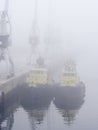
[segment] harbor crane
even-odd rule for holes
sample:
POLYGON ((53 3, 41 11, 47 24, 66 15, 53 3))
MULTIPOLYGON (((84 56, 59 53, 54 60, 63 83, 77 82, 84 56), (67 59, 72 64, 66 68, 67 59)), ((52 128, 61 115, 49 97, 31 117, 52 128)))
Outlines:
POLYGON ((35 6, 34 13, 34 17, 33 21, 32 30, 29 42, 31 46, 31 50, 29 60, 30 65, 32 62, 32 57, 34 62, 34 56, 36 61, 36 57, 38 53, 39 37, 39 31, 37 23, 37 17, 38 11, 37 13, 38 9, 38 0, 35 0, 35 6))
POLYGON ((5 0, 5 6, 4 10, 0 12, 0 62, 3 60, 8 65, 9 69, 8 70, 8 74, 7 78, 9 78, 13 76, 14 76, 14 64, 11 58, 9 51, 9 47, 11 44, 11 26, 8 14, 8 10, 9 0, 5 0))

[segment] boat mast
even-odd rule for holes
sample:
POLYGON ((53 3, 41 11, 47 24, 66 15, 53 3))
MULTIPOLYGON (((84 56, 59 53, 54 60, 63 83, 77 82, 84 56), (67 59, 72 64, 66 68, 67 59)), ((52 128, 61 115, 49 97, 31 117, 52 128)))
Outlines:
POLYGON ((33 27, 33 31, 36 32, 37 30, 37 17, 38 5, 38 0, 35 0, 35 9, 34 16, 33 27))
POLYGON ((30 58, 29 62, 31 63, 32 62, 32 58, 33 56, 33 61, 36 56, 38 52, 39 38, 39 31, 37 22, 38 8, 38 0, 35 0, 35 3, 34 16, 32 28, 32 32, 30 38, 31 49, 30 58))

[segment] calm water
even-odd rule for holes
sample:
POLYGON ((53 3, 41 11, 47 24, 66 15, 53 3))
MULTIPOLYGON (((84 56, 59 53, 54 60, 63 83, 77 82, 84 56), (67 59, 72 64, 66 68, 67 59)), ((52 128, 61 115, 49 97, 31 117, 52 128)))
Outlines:
POLYGON ((42 90, 36 91, 38 90, 34 90, 25 87, 19 88, 12 93, 9 99, 6 99, 5 105, 5 109, 2 109, 0 117, 0 122, 1 130, 66 130, 98 130, 98 105, 97 101, 98 97, 97 90, 97 86, 96 86, 93 81, 91 84, 87 83, 86 85, 86 89, 84 90, 79 90, 79 93, 76 89, 76 92, 71 91, 65 92, 65 97, 62 92, 63 91, 54 92, 50 90, 42 92, 42 90), (61 93, 61 96, 58 94, 61 93), (55 99, 54 97, 55 94, 55 99))

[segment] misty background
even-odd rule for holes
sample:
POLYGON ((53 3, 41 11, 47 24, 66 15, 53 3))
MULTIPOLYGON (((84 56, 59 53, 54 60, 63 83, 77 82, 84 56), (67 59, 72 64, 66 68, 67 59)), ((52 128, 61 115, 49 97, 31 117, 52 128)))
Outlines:
MULTIPOLYGON (((97 58, 98 52, 98 2, 97 0, 38 0, 38 9, 37 22, 39 31, 40 43, 38 48, 39 54, 46 58, 46 62, 57 71, 60 65, 61 66, 63 67, 63 65, 67 56, 71 56, 72 57, 76 60, 78 72, 80 76, 81 80, 88 84, 89 80, 92 80, 92 84, 97 83, 98 83, 98 78, 97 76, 98 64, 97 58), (51 41, 47 43, 47 39, 51 41)), ((18 68, 26 65, 29 57, 30 49, 29 39, 32 32, 32 27, 34 15, 35 0, 9 0, 9 15, 12 27, 12 45, 10 48, 10 52, 15 64, 15 67, 18 68)), ((4 6, 4 0, 0 0, 0 10, 2 10, 4 6)), ((62 68, 59 69, 62 70, 62 68)))

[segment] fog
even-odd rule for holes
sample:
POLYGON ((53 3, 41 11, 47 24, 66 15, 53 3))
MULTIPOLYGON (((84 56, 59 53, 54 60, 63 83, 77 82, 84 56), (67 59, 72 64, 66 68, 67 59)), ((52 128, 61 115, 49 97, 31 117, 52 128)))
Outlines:
MULTIPOLYGON (((86 92, 82 83, 80 82, 80 88, 82 90, 81 95, 78 90, 74 94, 74 90, 79 89, 77 86, 72 88, 68 87, 68 90, 73 90, 73 96, 71 91, 69 95, 66 90, 63 94, 65 98, 61 100, 65 103, 66 111, 62 113, 62 118, 60 115, 61 111, 53 104, 56 98, 52 98, 49 108, 47 108, 47 105, 44 107, 48 109, 46 115, 42 123, 37 123, 38 127, 36 127, 36 124, 34 129, 44 130, 49 129, 54 130, 63 129, 78 130, 82 129, 85 130, 94 129, 94 130, 98 129, 98 103, 96 103, 98 98, 98 78, 97 74, 98 68, 98 57, 97 59, 98 51, 98 0, 9 0, 9 5, 8 14, 10 19, 12 30, 11 39, 12 37, 12 43, 9 49, 10 55, 14 63, 15 67, 15 76, 18 73, 24 72, 31 68, 33 65, 29 65, 31 52, 32 53, 31 62, 33 64, 39 56, 43 57, 45 59, 45 63, 48 69, 50 74, 52 73, 52 81, 54 81, 54 77, 59 82, 59 77, 64 67, 65 62, 67 58, 72 58, 76 62, 77 68, 77 72, 80 78, 81 82, 82 80, 85 86, 86 92), (35 1, 39 2, 38 3, 37 7, 37 28, 39 39, 39 43, 36 48, 32 47, 30 43, 30 38, 33 34, 33 29, 32 31, 33 26, 35 10, 35 1), (67 126, 65 122, 64 113, 65 117, 69 116, 68 120, 70 123, 70 114, 74 120, 74 114, 78 111, 76 119, 73 121, 77 120, 75 123, 73 122, 67 126), (77 103, 78 96, 82 103, 81 109, 79 105, 75 105, 80 109, 75 108, 74 99, 77 103), (68 106, 73 105, 73 110, 72 108, 66 109, 66 101, 68 106), (68 96, 69 101, 67 101, 66 93, 68 96), (82 96, 84 98, 81 100, 82 96), (64 122, 62 122, 63 120, 64 117, 64 122)), ((12 107, 13 112, 10 112, 10 109, 7 111, 13 115, 11 120, 11 116, 5 118, 8 120, 7 125, 10 126, 14 126, 12 130, 24 128, 30 129, 30 122, 33 124, 34 119, 33 107, 39 118, 44 115, 42 111, 42 113, 36 109, 37 103, 41 105, 41 103, 44 104, 43 100, 40 98, 46 99, 46 105, 48 102, 45 96, 49 96, 49 91, 40 91, 45 89, 41 86, 37 94, 36 88, 36 82, 33 87, 33 80, 32 83, 32 87, 25 87, 25 85, 21 86, 26 89, 23 91, 20 86, 20 84, 18 88, 20 92, 15 89, 17 94, 16 93, 15 99, 21 97, 23 98, 23 103, 27 103, 27 109, 29 102, 31 107, 34 102, 34 106, 32 107, 32 120, 30 121, 28 112, 25 107, 22 103, 20 99, 18 99, 18 103, 19 104, 15 103, 18 109, 12 107), (10 119, 14 125, 10 125, 8 119, 10 119), (21 95, 23 92, 23 97, 21 95), (22 126, 22 121, 24 123, 22 126), (32 88, 34 88, 34 92, 32 88), (37 97, 39 94, 39 98, 37 97)), ((9 66, 5 61, 0 61, 0 79, 2 82, 2 73, 6 77, 9 70, 9 66)), ((0 12, 4 9, 5 0, 0 0, 0 12)), ((8 87, 13 86, 15 81, 11 83, 9 78, 8 83, 9 83, 8 87)), ((62 93, 58 92, 58 97, 62 97, 62 93)), ((5 113, 0 116, 0 121, 1 121, 2 115, 4 120, 5 113)), ((10 103, 14 98, 14 94, 13 92, 10 103)), ((8 98, 4 98, 4 101, 7 99, 8 104, 8 98)), ((51 90, 50 95, 54 93, 51 90)), ((0 129, 2 124, 3 123, 0 122, 0 129)), ((3 88, 1 83, 1 85, 1 91, 3 88)), ((59 90, 65 87, 61 87, 60 89, 55 89, 59 90)), ((2 100, 0 100, 0 103, 3 103, 2 100)), ((5 101, 3 107, 5 107, 5 101)), ((7 110, 3 108, 3 111, 7 110)), ((49 87, 53 89, 55 88, 50 87, 51 85, 49 87)), ((40 107, 37 108, 40 110, 40 107)), ((34 78, 36 79, 36 75, 34 78)), ((5 85, 4 88, 5 91, 5 85)), ((1 112, 2 107, 0 111, 1 112)))
MULTIPOLYGON (((60 68, 58 67, 63 65, 65 61, 66 57, 73 57, 76 61, 79 75, 84 82, 87 82, 87 80, 94 79, 94 81, 97 81, 97 74, 96 72, 98 68, 97 56, 98 54, 98 21, 98 7, 97 9, 98 1, 96 0, 38 0, 37 24, 38 25, 40 42, 38 48, 38 54, 42 55, 45 59, 46 57, 46 61, 54 70, 54 65, 56 69, 56 71, 60 68), (47 39, 51 40, 49 41, 51 42, 47 42, 47 39)), ((35 1, 33 0, 9 0, 9 15, 12 27, 12 47, 11 45, 10 50, 11 56, 12 56, 16 67, 20 67, 26 65, 30 54, 30 48, 29 39, 32 32, 32 26, 34 17, 34 13, 35 1)), ((4 0, 0 0, 0 10, 2 10, 4 6, 4 0)))

